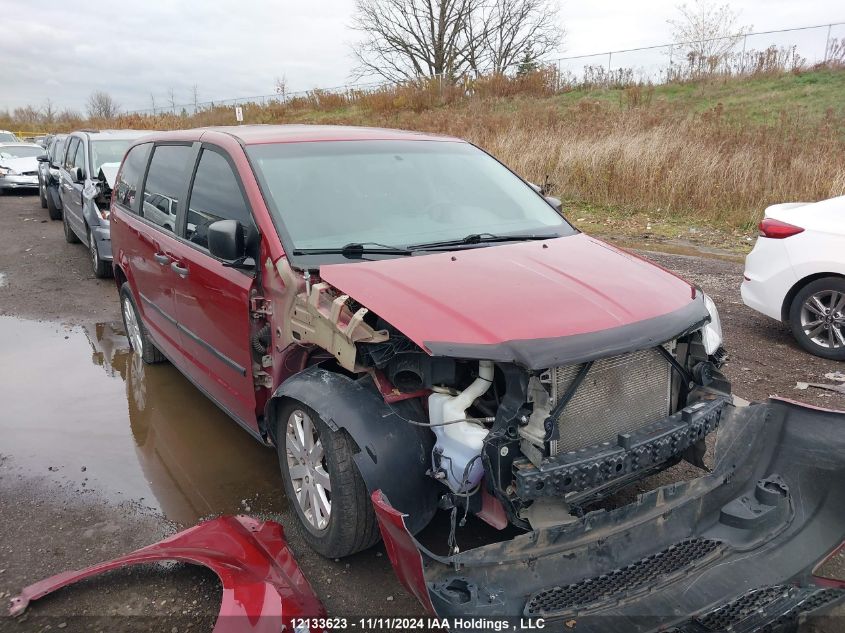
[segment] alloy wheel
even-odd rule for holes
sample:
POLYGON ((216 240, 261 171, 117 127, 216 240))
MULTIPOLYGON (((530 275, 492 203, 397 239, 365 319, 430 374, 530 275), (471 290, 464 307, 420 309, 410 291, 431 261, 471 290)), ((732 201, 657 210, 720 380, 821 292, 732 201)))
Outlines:
POLYGON ((286 428, 286 450, 288 470, 297 503, 309 524, 318 530, 323 530, 328 527, 331 511, 331 483, 327 468, 326 458, 318 429, 307 412, 296 408, 289 417, 286 428))
POLYGON ((805 334, 812 342, 821 347, 831 349, 845 348, 845 293, 835 290, 822 290, 808 297, 801 308, 801 326, 805 334))
POLYGON ((123 315, 128 337, 134 352, 139 355, 143 355, 143 341, 140 326, 134 307, 128 297, 123 297, 123 315))

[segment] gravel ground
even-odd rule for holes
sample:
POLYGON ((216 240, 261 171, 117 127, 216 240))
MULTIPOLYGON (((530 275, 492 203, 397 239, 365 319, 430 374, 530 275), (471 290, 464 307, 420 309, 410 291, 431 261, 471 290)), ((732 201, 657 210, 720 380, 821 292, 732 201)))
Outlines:
MULTIPOLYGON (((0 600, 11 597, 23 586, 54 573, 108 559, 157 540, 183 526, 134 501, 117 502, 75 479, 59 480, 47 473, 48 464, 34 471, 13 453, 6 453, 0 443, 0 600)), ((86 326, 120 321, 115 289, 111 280, 95 280, 84 247, 64 243, 61 222, 50 222, 35 196, 0 196, 0 314, 25 319, 86 326)), ((178 566, 120 570, 41 600, 23 621, 0 617, 1 631, 84 630, 122 631, 155 629, 164 631, 209 630, 219 607, 220 587, 213 574, 197 567, 178 566)), ((796 391, 795 382, 825 382, 824 373, 845 370, 843 364, 816 358, 800 350, 782 325, 769 320, 742 305, 738 289, 742 276, 742 262, 683 255, 647 252, 642 254, 702 286, 715 300, 720 309, 730 359, 725 369, 736 394, 753 401, 775 394, 831 408, 845 409, 845 396, 817 390, 796 391)), ((289 540, 301 566, 331 613, 360 614, 422 614, 421 608, 397 583, 381 546, 343 561, 326 560, 310 552, 294 529, 289 528, 289 540)), ((293 519, 282 507, 272 507, 268 515, 291 527, 293 519)), ((64 380, 63 368, 47 366, 46 385, 64 380)), ((249 450, 263 451, 257 444, 249 450)))

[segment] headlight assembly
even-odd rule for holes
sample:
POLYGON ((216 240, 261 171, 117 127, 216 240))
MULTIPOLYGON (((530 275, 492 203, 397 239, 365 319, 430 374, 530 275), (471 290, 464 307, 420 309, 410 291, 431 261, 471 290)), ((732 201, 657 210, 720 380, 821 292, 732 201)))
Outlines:
POLYGON ((704 298, 705 305, 710 315, 710 322, 702 328, 702 340, 705 350, 708 355, 713 355, 721 345, 723 340, 723 335, 721 323, 718 311, 716 306, 712 299, 705 293, 704 298))

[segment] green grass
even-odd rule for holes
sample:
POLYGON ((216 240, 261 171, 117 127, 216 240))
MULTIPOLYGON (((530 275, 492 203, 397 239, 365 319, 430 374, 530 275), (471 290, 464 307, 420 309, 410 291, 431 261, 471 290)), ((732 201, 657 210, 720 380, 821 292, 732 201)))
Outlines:
MULTIPOLYGON (((714 79, 654 86, 650 90, 651 105, 665 104, 686 109, 689 113, 700 113, 715 109, 721 104, 723 115, 733 122, 771 124, 777 123, 784 111, 821 122, 829 115, 838 120, 839 128, 845 126, 845 70, 822 69, 794 74, 782 74, 762 77, 714 79)), ((592 90, 575 90, 556 97, 562 106, 572 106, 582 99, 598 101, 621 108, 629 107, 624 89, 596 89, 592 90)))

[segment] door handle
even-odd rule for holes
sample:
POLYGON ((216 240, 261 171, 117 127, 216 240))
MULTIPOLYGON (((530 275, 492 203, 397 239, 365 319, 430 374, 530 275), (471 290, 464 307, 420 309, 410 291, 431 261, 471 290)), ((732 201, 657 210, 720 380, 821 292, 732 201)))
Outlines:
POLYGON ((165 254, 157 252, 153 256, 156 262, 162 265, 165 265, 171 262, 171 260, 169 256, 165 254))
POLYGON ((183 278, 187 277, 189 273, 189 269, 187 267, 183 266, 178 262, 175 261, 171 263, 171 269, 183 278))

